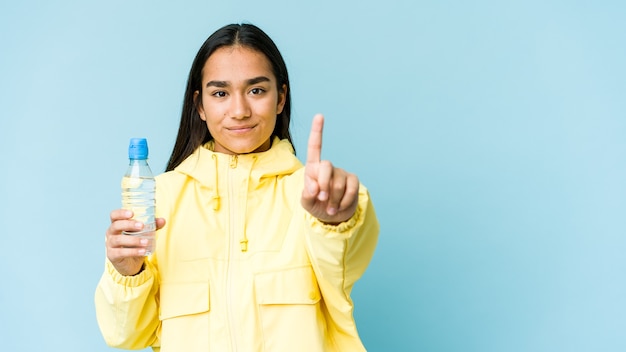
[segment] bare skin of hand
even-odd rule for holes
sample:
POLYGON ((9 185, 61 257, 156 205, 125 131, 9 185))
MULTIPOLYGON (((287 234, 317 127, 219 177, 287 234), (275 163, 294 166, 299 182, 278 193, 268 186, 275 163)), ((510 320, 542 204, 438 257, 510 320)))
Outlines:
MULTIPOLYGON (((118 209, 110 212, 110 219, 111 223, 106 232, 106 256, 120 274, 127 276, 131 276, 136 274, 141 270, 148 241, 142 238, 126 235, 121 232, 126 231, 133 232, 139 231, 143 228, 143 224, 132 219, 133 214, 131 210, 118 209)), ((165 225, 165 218, 156 219, 157 230, 161 228, 165 225)))
POLYGON ((338 224, 351 218, 355 213, 358 203, 359 180, 357 176, 339 168, 334 167, 330 161, 321 160, 322 137, 324 120, 323 115, 319 114, 314 117, 310 133, 305 170, 305 176, 304 189, 302 193, 301 203, 304 209, 324 223, 331 224, 338 224))

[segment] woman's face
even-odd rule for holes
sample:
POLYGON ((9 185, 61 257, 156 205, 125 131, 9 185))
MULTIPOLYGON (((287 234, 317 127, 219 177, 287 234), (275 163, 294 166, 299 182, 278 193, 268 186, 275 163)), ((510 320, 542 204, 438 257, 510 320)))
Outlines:
POLYGON ((270 62, 261 52, 241 46, 222 47, 213 52, 204 65, 202 73, 202 92, 195 91, 194 98, 198 104, 199 115, 205 122, 215 142, 215 151, 228 154, 240 154, 267 151, 271 145, 270 139, 276 123, 277 115, 281 113, 286 99, 286 84, 279 89, 270 62))

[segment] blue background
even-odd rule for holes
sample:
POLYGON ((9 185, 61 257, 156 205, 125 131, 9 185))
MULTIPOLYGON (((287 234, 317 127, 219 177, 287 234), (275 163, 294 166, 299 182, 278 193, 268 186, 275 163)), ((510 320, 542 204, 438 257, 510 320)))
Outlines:
POLYGON ((290 68, 294 108, 292 129, 300 159, 306 154, 306 141, 312 116, 319 111, 326 115, 323 157, 359 175, 371 192, 382 225, 379 246, 369 269, 354 290, 357 323, 366 347, 372 351, 626 351, 626 333, 626 4, 620 1, 448 1, 392 0, 379 2, 297 1, 36 1, 3 1, 0 7, 0 156, 2 160, 0 226, 0 341, 3 351, 110 351, 99 334, 93 307, 93 294, 104 265, 104 237, 109 211, 120 206, 119 181, 127 165, 126 150, 129 137, 148 137, 153 171, 162 171, 173 147, 187 74, 197 49, 211 32, 229 22, 251 22, 263 28, 278 44, 290 68))

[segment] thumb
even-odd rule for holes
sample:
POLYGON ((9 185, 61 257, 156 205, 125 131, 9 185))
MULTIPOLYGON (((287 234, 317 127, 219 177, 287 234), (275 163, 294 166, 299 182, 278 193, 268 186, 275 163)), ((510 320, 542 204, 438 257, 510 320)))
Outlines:
POLYGON ((317 180, 312 177, 307 173, 305 173, 304 178, 305 176, 304 183, 303 198, 312 199, 316 198, 320 190, 317 180))

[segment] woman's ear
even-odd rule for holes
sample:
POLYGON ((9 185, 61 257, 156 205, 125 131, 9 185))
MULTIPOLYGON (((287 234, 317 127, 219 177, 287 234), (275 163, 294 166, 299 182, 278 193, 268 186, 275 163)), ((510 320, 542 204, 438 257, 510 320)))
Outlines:
POLYGON ((194 105, 200 117, 203 121, 206 121, 206 118, 202 104, 201 98, 199 98, 200 93, 198 92, 200 91, 195 91, 193 97, 194 105))
POLYGON ((287 93, 287 89, 288 89, 286 84, 283 84, 281 88, 278 92, 277 112, 277 115, 282 113, 284 106, 286 102, 287 93))

